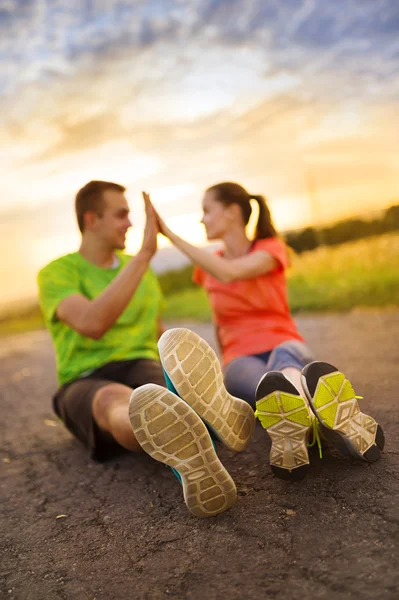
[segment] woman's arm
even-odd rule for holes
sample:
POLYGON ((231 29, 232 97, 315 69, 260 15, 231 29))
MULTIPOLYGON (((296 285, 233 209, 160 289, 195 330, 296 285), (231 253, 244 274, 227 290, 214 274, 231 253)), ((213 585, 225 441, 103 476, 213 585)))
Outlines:
POLYGON ((223 283, 229 283, 236 280, 248 279, 265 274, 275 269, 278 265, 278 261, 269 253, 262 250, 256 251, 244 256, 233 259, 227 259, 209 252, 203 248, 199 248, 185 241, 168 228, 157 212, 160 231, 164 236, 169 238, 171 242, 197 265, 204 270, 223 283))

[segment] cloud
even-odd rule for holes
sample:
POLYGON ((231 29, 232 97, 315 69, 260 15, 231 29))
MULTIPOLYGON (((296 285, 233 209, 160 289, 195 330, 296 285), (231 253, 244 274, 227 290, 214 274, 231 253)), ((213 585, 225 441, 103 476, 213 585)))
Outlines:
POLYGON ((363 71, 375 72, 376 63, 381 67, 387 60, 393 69, 398 50, 399 6, 395 0, 374 1, 340 0, 334 3, 312 0, 288 0, 281 2, 274 0, 245 2, 241 0, 198 0, 182 3, 177 0, 162 4, 159 0, 128 2, 115 1, 84 3, 77 1, 56 0, 51 2, 24 1, 11 4, 7 1, 0 10, 0 55, 8 57, 0 62, 0 88, 11 93, 31 80, 44 82, 53 76, 78 73, 82 67, 95 64, 97 70, 102 70, 102 61, 117 61, 129 52, 132 59, 138 59, 146 50, 170 44, 170 52, 189 53, 191 48, 207 52, 207 44, 231 47, 262 48, 264 59, 271 67, 292 70, 305 68, 306 72, 318 73, 327 67, 359 74, 363 71))
MULTIPOLYGON (((219 178, 222 173, 245 172, 249 180, 257 181, 266 164, 268 172, 281 170, 292 159, 291 175, 285 189, 292 193, 300 177, 294 154, 313 151, 329 140, 323 117, 331 112, 341 115, 343 106, 363 115, 373 112, 374 105, 391 106, 399 91, 399 78, 394 77, 399 45, 395 32, 399 11, 396 1, 347 0, 329 3, 318 0, 256 1, 222 0, 192 0, 181 2, 99 0, 88 3, 59 0, 50 2, 0 2, 0 56, 0 85, 5 92, 0 103, 3 119, 0 135, 0 146, 7 148, 6 164, 11 177, 53 177, 62 166, 74 170, 86 159, 91 161, 96 148, 126 148, 126 164, 136 152, 158 163, 157 176, 160 185, 172 185, 181 173, 199 183, 205 170, 210 180, 219 178)), ((277 192, 283 190, 283 174, 268 176, 277 192)), ((342 135, 349 135, 347 121, 342 135)), ((338 135, 342 122, 336 120, 338 135)))
POLYGON ((319 205, 318 218, 333 219, 347 212, 365 211, 394 201, 399 191, 399 157, 395 128, 399 87, 399 6, 396 0, 216 0, 40 0, 0 0, 0 148, 3 171, 0 198, 0 237, 7 248, 8 273, 22 272, 21 288, 35 289, 34 271, 56 253, 75 249, 78 237, 73 211, 74 193, 90 179, 113 179, 127 186, 138 238, 143 219, 140 190, 150 190, 163 216, 188 227, 199 211, 204 188, 222 180, 237 180, 252 192, 267 194, 279 225, 290 227, 309 222, 313 218, 308 182, 311 175, 319 205), (60 246, 53 245, 56 231, 60 246))

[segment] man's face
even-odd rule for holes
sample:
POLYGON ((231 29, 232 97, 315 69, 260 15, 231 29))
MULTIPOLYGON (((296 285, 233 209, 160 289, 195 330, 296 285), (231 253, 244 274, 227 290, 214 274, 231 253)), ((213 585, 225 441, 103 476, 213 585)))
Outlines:
POLYGON ((103 192, 104 206, 103 215, 95 218, 94 229, 104 242, 114 249, 125 249, 125 240, 128 229, 132 226, 129 216, 129 207, 126 199, 123 193, 115 190, 107 190, 103 192))

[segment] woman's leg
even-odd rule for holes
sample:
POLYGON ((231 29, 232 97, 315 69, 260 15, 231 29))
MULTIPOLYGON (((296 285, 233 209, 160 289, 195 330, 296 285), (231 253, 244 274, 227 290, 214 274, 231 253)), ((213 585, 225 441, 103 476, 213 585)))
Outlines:
POLYGON ((224 380, 226 388, 231 395, 243 399, 255 407, 255 395, 256 389, 260 380, 268 371, 275 370, 281 371, 297 388, 300 393, 303 394, 300 376, 303 367, 314 359, 310 350, 304 343, 296 340, 290 340, 279 345, 270 353, 264 353, 260 355, 245 356, 234 359, 227 364, 224 369, 224 380))
POLYGON ((281 370, 281 371, 294 385, 296 388, 304 398, 306 398, 301 382, 301 371, 299 368, 293 367, 286 367, 281 370))
POLYGON ((304 398, 306 398, 301 382, 301 371, 306 365, 314 360, 311 352, 307 345, 302 342, 295 340, 290 340, 277 346, 272 352, 267 363, 267 371, 276 370, 281 371, 295 386, 304 398))
POLYGON ((224 367, 224 381, 227 391, 232 395, 248 402, 251 406, 255 407, 255 394, 257 386, 260 380, 267 371, 267 366, 265 361, 260 358, 252 356, 244 356, 232 360, 224 367))

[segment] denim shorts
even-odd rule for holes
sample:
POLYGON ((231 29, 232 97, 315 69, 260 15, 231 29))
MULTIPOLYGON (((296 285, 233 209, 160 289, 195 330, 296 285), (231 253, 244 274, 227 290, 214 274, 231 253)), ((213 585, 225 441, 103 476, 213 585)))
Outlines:
POLYGON ((292 367, 301 370, 310 362, 314 360, 311 351, 305 343, 298 340, 290 340, 282 343, 277 346, 271 351, 258 354, 243 356, 232 360, 223 368, 225 386, 229 393, 234 396, 247 401, 253 406, 255 405, 255 394, 257 386, 260 380, 266 372, 274 370, 280 371, 288 367, 292 367))

